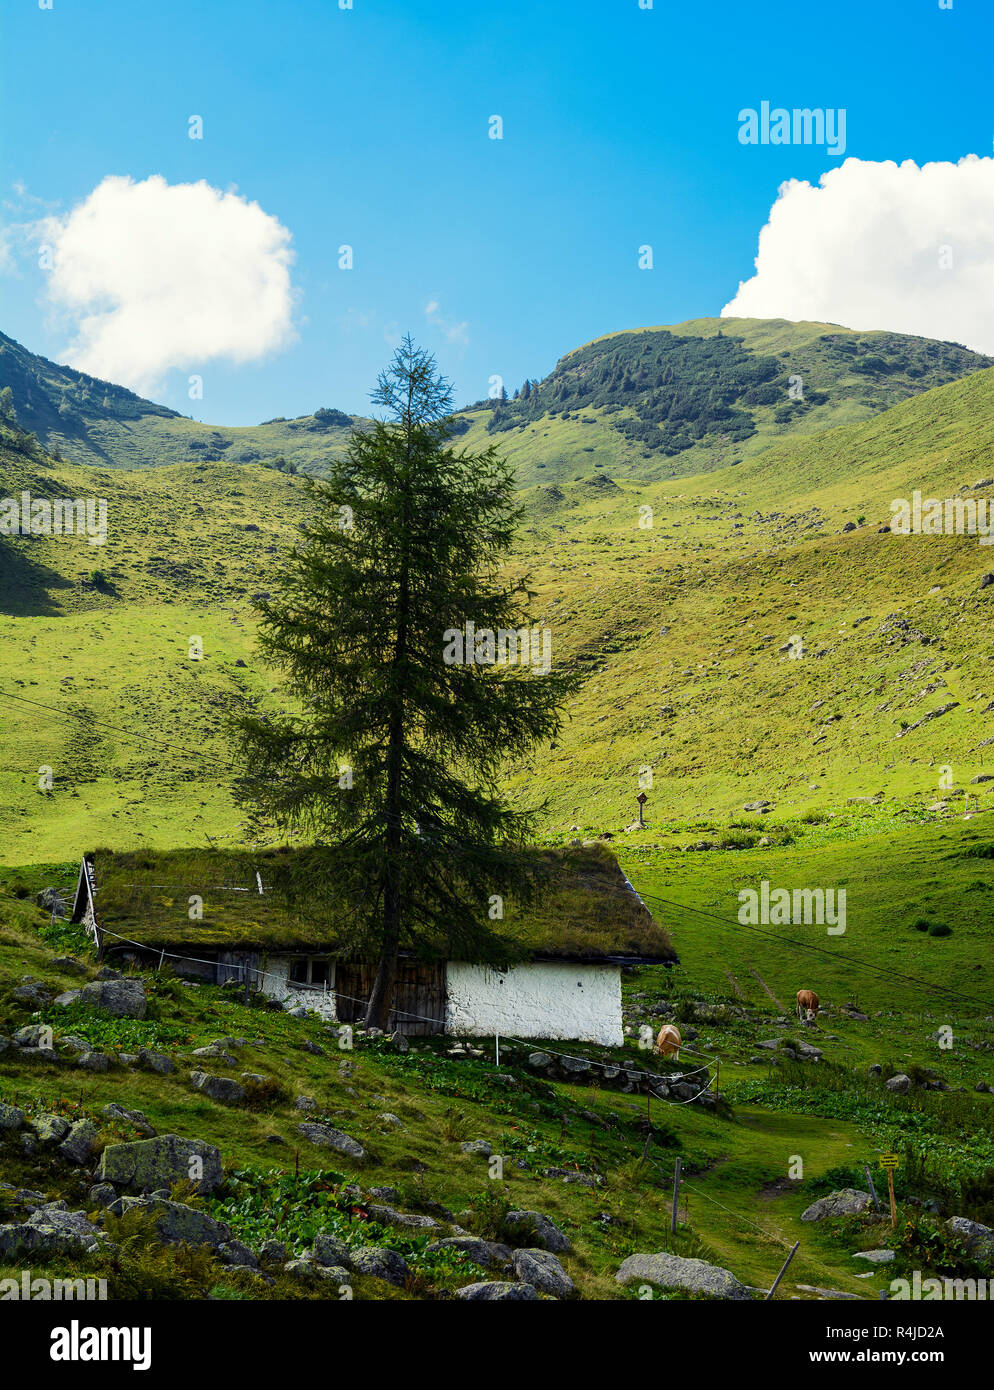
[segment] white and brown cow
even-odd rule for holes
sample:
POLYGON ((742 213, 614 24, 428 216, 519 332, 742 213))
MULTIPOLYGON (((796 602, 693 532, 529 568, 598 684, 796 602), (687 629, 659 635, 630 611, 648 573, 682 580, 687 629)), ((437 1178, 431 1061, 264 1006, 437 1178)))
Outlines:
POLYGON ((675 1060, 679 1061, 679 1055, 682 1044, 682 1038, 678 1027, 673 1024, 664 1024, 659 1031, 653 1051, 667 1057, 673 1056, 675 1060))
POLYGON ((809 989, 802 989, 797 992, 797 1008, 799 1021, 816 1022, 819 1010, 819 996, 809 989))

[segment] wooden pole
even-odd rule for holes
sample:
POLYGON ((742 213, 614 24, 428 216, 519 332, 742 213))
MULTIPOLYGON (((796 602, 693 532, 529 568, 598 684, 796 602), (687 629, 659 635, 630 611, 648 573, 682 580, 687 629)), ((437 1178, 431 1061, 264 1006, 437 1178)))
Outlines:
POLYGON ((867 1179, 875 1206, 876 1211, 880 1212, 880 1201, 874 1185, 870 1168, 866 1163, 864 1166, 867 1179))
POLYGON ((675 1160, 674 1186, 672 1203, 671 1224, 671 1233, 676 1233, 680 1182, 681 1164, 681 1160, 678 1155, 675 1160))
POLYGON ((769 1301, 772 1297, 781 1280, 799 1247, 799 1241, 794 1244, 772 1285, 766 1295, 764 1301, 769 1301))
POLYGON ((892 1228, 896 1228, 897 1222, 896 1203, 894 1185, 893 1170, 888 1167, 888 1187, 890 1203, 892 1228))

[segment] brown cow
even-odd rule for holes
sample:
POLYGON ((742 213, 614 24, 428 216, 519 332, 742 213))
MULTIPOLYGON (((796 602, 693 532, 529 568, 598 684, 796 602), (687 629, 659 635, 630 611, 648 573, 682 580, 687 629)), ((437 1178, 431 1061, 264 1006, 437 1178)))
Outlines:
POLYGON ((803 989, 797 992, 797 1008, 799 1021, 815 1022, 819 1011, 819 996, 811 990, 803 989))
POLYGON ((664 1024, 659 1031, 653 1052, 660 1053, 665 1057, 673 1056, 678 1062, 682 1040, 680 1032, 677 1026, 673 1024, 664 1024))

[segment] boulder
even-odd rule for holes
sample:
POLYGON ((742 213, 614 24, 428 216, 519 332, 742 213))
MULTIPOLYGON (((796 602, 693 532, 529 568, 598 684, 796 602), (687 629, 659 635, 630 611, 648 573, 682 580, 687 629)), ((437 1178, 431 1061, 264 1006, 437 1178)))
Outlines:
POLYGON ((520 1249, 513 1252, 512 1261, 514 1272, 522 1283, 531 1284, 539 1291, 560 1298, 570 1297, 576 1293, 575 1285, 556 1256, 542 1249, 520 1249))
POLYGON ((220 1153, 216 1147, 199 1140, 181 1138, 175 1135, 166 1135, 134 1142, 109 1145, 103 1150, 97 1174, 99 1180, 136 1192, 150 1191, 163 1187, 171 1188, 174 1183, 194 1180, 201 1195, 213 1192, 223 1180, 220 1153))
POLYGON ((20 1048, 52 1047, 52 1030, 50 1026, 39 1024, 31 1024, 17 1029, 12 1035, 13 1042, 20 1048))
POLYGON ((117 1103, 110 1103, 104 1106, 101 1113, 108 1118, 121 1120, 135 1127, 146 1137, 155 1137, 156 1131, 142 1111, 134 1110, 129 1110, 117 1103))
POLYGON ((504 1264, 511 1258, 512 1252, 510 1247, 500 1243, 492 1242, 473 1236, 453 1236, 433 1241, 427 1248, 429 1252, 435 1253, 447 1250, 464 1253, 469 1259, 483 1267, 493 1264, 504 1264))
POLYGON ((245 1101, 247 1094, 246 1089, 240 1082, 200 1071, 193 1071, 190 1075, 194 1089, 219 1103, 230 1105, 237 1105, 245 1101))
POLYGON ((214 1042, 193 1050, 192 1056, 220 1060, 226 1065, 233 1066, 237 1064, 236 1058, 228 1053, 222 1043, 214 1042))
POLYGON ((820 1221, 827 1218, 861 1213, 866 1211, 874 1204, 870 1193, 860 1190, 848 1188, 836 1191, 812 1204, 801 1215, 801 1221, 806 1222, 820 1221))
POLYGON ((994 1262, 994 1229, 963 1217, 948 1218, 945 1224, 948 1229, 962 1239, 970 1254, 983 1263, 994 1262))
POLYGON ((480 1139, 461 1143, 460 1148, 463 1153, 480 1156, 489 1159, 492 1152, 492 1146, 488 1141, 480 1139))
POLYGON ((65 1119, 57 1115, 43 1112, 30 1119, 29 1123, 40 1143, 53 1145, 62 1141, 69 1133, 70 1125, 65 1119))
POLYGON ((216 1250, 235 1241, 230 1227, 193 1207, 155 1195, 146 1197, 122 1196, 108 1208, 115 1215, 122 1216, 133 1211, 145 1212, 154 1216, 156 1229, 160 1239, 169 1243, 186 1243, 191 1245, 208 1246, 216 1250))
POLYGON ((877 1265, 892 1262, 895 1258, 895 1251, 881 1248, 858 1252, 852 1258, 868 1261, 872 1264, 877 1265))
POLYGON ((467 1285, 455 1291, 455 1297, 467 1301, 539 1301, 539 1294, 533 1286, 526 1283, 498 1282, 481 1282, 467 1285))
POLYGON ((114 1017, 145 1018, 147 1010, 147 999, 144 986, 139 979, 98 979, 84 986, 80 994, 80 1002, 107 1013, 114 1017))
POLYGON ((906 1094, 911 1088, 912 1084, 911 1080, 906 1074, 898 1073, 887 1080, 885 1084, 887 1089, 898 1094, 906 1094))
POLYGON ((26 1120, 25 1112, 19 1108, 11 1105, 0 1103, 0 1131, 11 1131, 18 1130, 24 1127, 26 1120))
POLYGON ((106 1053, 95 1051, 88 1051, 77 1056, 76 1063, 78 1067, 96 1072, 107 1072, 110 1065, 110 1060, 106 1053))
POLYGON ((137 1055, 139 1066, 161 1075, 167 1075, 172 1073, 176 1070, 174 1061, 164 1054, 154 1052, 147 1049, 140 1049, 137 1055))
POLYGON ((88 1220, 84 1212, 68 1212, 64 1207, 45 1205, 36 1209, 24 1223, 0 1226, 0 1260, 11 1260, 15 1257, 31 1253, 46 1256, 66 1255, 70 1257, 94 1253, 110 1243, 88 1220))
POLYGON ((70 989, 59 994, 53 1001, 54 1005, 58 1007, 69 1007, 77 1002, 81 996, 81 990, 77 989, 70 989))
POLYGON ((410 1269, 403 1257, 395 1251, 382 1247, 364 1246, 352 1252, 352 1262, 355 1270, 360 1274, 381 1279, 398 1286, 402 1286, 410 1276, 410 1269))
POLYGON ((87 966, 72 956, 60 956, 53 958, 51 963, 54 968, 62 973, 83 976, 87 975, 87 966))
POLYGON ((333 1149, 357 1160, 362 1160, 365 1156, 365 1150, 358 1142, 343 1132, 327 1125, 309 1122, 297 1125, 298 1132, 310 1142, 320 1147, 325 1147, 333 1149))
POLYGON ((697 1259, 680 1257, 665 1252, 633 1254, 624 1260, 615 1277, 618 1284, 642 1283, 665 1288, 683 1289, 691 1292, 707 1294, 724 1300, 743 1301, 751 1298, 750 1290, 726 1269, 697 1259))
POLYGON ((438 1222, 429 1216, 421 1214, 404 1213, 385 1205, 370 1204, 366 1207, 370 1219, 382 1225, 397 1227, 427 1230, 438 1230, 438 1222))
POLYGON ((222 1261, 230 1265, 242 1267, 258 1268, 259 1264, 258 1258, 252 1250, 237 1240, 231 1240, 217 1246, 217 1252, 222 1261))
POLYGON ((352 1258, 350 1250, 347 1244, 329 1233, 319 1232, 314 1239, 311 1254, 314 1261, 319 1265, 349 1269, 352 1265, 352 1258))
POLYGON ((73 1124, 64 1140, 59 1144, 58 1151, 63 1158, 72 1163, 82 1166, 92 1157, 98 1132, 97 1128, 90 1120, 84 1119, 73 1124))
POLYGON ((547 1216, 538 1212, 526 1210, 510 1210, 507 1215, 507 1221, 510 1226, 519 1228, 527 1233, 533 1245, 548 1251, 559 1254, 570 1252, 572 1248, 570 1240, 560 1228, 547 1216))

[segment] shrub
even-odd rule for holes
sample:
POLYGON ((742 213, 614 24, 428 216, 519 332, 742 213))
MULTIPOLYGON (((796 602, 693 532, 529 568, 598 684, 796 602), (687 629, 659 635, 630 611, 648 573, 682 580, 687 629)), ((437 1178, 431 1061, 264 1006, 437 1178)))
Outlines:
POLYGON ((928 929, 928 933, 930 937, 946 937, 952 935, 952 930, 946 923, 932 923, 928 929))

